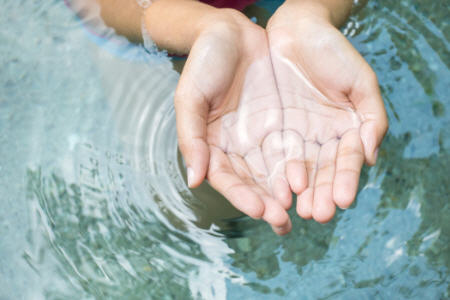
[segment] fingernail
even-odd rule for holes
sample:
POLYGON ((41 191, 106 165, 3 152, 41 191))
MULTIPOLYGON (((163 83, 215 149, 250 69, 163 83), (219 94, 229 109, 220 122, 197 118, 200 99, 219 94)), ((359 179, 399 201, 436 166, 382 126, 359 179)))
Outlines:
POLYGON ((374 162, 376 163, 378 157, 379 149, 378 147, 375 151, 374 156, 374 162))
POLYGON ((192 185, 192 183, 194 179, 194 172, 192 168, 188 167, 187 170, 187 176, 188 186, 191 187, 192 185))

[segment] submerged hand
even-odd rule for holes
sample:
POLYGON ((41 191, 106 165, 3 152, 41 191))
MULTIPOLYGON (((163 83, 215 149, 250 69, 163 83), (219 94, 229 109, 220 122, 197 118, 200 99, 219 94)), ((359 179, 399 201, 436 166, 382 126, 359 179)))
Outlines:
POLYGON ((178 85, 175 97, 175 104, 179 145, 188 169, 188 182, 190 187, 197 187, 206 177, 214 188, 225 196, 237 209, 254 218, 262 218, 269 223, 279 235, 290 231, 290 221, 286 211, 291 204, 291 193, 287 182, 284 178, 284 170, 282 154, 276 146, 281 146, 282 115, 281 104, 273 74, 266 34, 264 30, 252 23, 242 15, 235 13, 233 21, 222 23, 218 22, 213 26, 205 30, 197 39, 192 48, 178 85), (265 142, 279 139, 279 143, 265 142), (267 180, 270 175, 273 180, 267 180))
POLYGON ((276 79, 282 102, 284 123, 283 128, 285 154, 287 159, 286 174, 291 188, 297 195, 297 211, 300 216, 307 219, 312 218, 320 222, 327 222, 333 217, 336 205, 344 209, 350 206, 356 195, 361 167, 365 162, 372 166, 376 161, 377 151, 387 129, 387 118, 375 74, 370 67, 343 35, 326 20, 311 15, 302 17, 297 15, 292 19, 292 12, 281 7, 271 19, 267 28, 271 54, 276 79))

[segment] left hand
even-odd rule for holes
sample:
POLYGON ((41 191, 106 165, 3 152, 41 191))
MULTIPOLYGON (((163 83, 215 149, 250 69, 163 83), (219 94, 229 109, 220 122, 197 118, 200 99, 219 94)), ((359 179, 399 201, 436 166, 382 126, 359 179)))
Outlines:
POLYGON ((271 18, 267 27, 272 61, 282 103, 284 120, 284 145, 287 158, 286 175, 291 188, 298 196, 297 211, 300 216, 306 219, 313 218, 319 222, 327 222, 333 217, 336 205, 342 208, 348 208, 355 199, 361 169, 364 162, 370 165, 375 164, 378 149, 388 128, 388 122, 375 73, 368 64, 344 36, 331 23, 324 15, 305 10, 297 12, 283 5, 271 18))
POLYGON ((283 153, 279 148, 281 142, 282 116, 281 103, 273 74, 266 31, 248 20, 243 14, 230 10, 220 10, 203 29, 194 43, 179 81, 175 95, 175 105, 179 145, 188 169, 188 183, 190 187, 197 187, 206 177, 211 185, 228 199, 232 205, 242 212, 253 218, 260 218, 269 223, 277 234, 287 234, 291 229, 291 222, 286 211, 291 205, 291 192, 284 176, 283 153))

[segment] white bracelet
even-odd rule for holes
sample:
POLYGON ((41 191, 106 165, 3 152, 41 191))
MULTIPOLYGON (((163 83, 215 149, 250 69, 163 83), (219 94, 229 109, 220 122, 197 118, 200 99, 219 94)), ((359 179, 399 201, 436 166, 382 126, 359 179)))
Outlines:
POLYGON ((155 43, 152 40, 146 28, 144 20, 142 18, 141 25, 141 30, 143 41, 143 46, 144 50, 154 58, 163 58, 161 57, 167 58, 167 51, 165 50, 159 50, 155 43))
POLYGON ((154 50, 156 47, 154 43, 151 39, 149 34, 146 28, 144 20, 142 18, 141 23, 141 32, 143 41, 143 45, 145 49, 149 52, 154 52, 154 50))
POLYGON ((148 8, 152 3, 152 1, 150 0, 136 0, 138 5, 144 9, 148 8))

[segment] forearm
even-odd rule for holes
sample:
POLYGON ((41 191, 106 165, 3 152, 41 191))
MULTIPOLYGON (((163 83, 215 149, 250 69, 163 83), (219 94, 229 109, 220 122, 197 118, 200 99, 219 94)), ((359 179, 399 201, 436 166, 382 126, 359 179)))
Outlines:
MULTIPOLYGON (((231 29, 235 28, 238 32, 238 22, 245 22, 242 14, 236 11, 228 9, 218 9, 194 0, 154 0, 152 4, 146 9, 142 8, 138 5, 136 0, 95 0, 100 7, 100 15, 107 26, 114 28, 117 33, 125 36, 132 42, 142 42, 142 21, 151 40, 161 49, 165 49, 174 54, 187 54, 195 41, 201 33, 212 29, 218 26, 225 26, 231 29)), ((88 9, 92 9, 93 1, 88 9)))
MULTIPOLYGON (((125 36, 131 41, 137 43, 142 41, 141 29, 143 9, 138 4, 136 0, 95 0, 100 7, 100 16, 106 25, 114 29, 117 34, 125 36)), ((88 7, 88 9, 92 9, 92 7, 88 7)), ((94 4, 92 1, 90 5, 94 4)))
POLYGON ((327 20, 333 24, 336 27, 343 25, 343 24, 350 14, 352 8, 353 0, 286 0, 284 4, 282 5, 282 9, 287 9, 293 18, 302 18, 310 16, 315 17, 319 17, 327 20))
POLYGON ((144 13, 144 20, 146 28, 150 37, 158 47, 165 49, 172 53, 179 54, 187 54, 195 41, 199 35, 215 28, 219 26, 223 26, 237 32, 239 31, 239 24, 245 18, 242 14, 236 11, 228 9, 218 9, 197 1, 185 0, 159 0, 146 9, 144 13))

